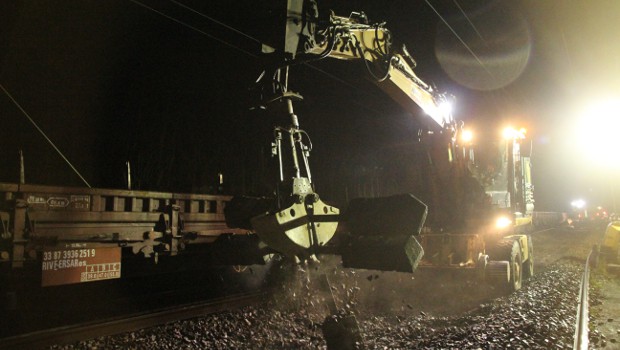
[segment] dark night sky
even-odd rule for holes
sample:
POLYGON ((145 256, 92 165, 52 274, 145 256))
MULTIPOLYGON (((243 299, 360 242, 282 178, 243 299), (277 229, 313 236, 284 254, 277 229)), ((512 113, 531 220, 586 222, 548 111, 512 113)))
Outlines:
MULTIPOLYGON (((102 1, 68 0, 48 1, 0 0, 0 81, 94 187, 123 187, 125 161, 131 160, 135 178, 145 189, 206 191, 221 171, 237 190, 254 181, 257 155, 274 117, 248 112, 249 89, 261 70, 257 44, 167 0, 139 0, 158 11, 197 28, 199 33, 128 0, 102 1), (224 45, 214 36, 246 52, 224 45)), ((424 1, 388 1, 318 1, 320 10, 333 9, 340 15, 362 10, 373 20, 386 22, 396 40, 405 43, 417 61, 419 77, 456 96, 455 115, 487 138, 507 123, 528 128, 534 144, 535 183, 539 210, 562 210, 573 196, 588 196, 599 202, 609 201, 607 179, 584 159, 578 157, 567 133, 581 102, 618 91, 620 75, 620 3, 613 0, 429 1, 481 60, 483 68, 424 1)), ((302 65, 291 71, 291 88, 304 94, 305 100, 295 106, 303 127, 312 135, 315 148, 312 158, 319 183, 322 169, 334 169, 357 157, 368 157, 372 150, 404 142, 416 135, 417 122, 366 81, 360 64, 322 61, 312 64, 330 75, 302 65)), ((79 179, 4 94, 0 94, 0 182, 17 182, 19 148, 24 150, 29 183, 81 186, 79 179)), ((213 3, 190 0, 182 0, 185 5, 264 41, 277 34, 282 25, 269 19, 270 2, 242 1, 213 3)))

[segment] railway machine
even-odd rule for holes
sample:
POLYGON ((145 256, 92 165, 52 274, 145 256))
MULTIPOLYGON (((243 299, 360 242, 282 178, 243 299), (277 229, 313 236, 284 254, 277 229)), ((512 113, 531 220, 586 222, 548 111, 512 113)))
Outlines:
POLYGON ((533 200, 529 158, 521 155, 522 137, 515 131, 506 140, 500 153, 501 165, 493 175, 495 187, 486 184, 476 170, 476 165, 460 135, 464 134, 463 123, 452 118, 446 95, 437 92, 414 73, 415 62, 405 47, 398 49, 394 47, 391 34, 384 24, 370 23, 364 12, 354 13, 347 17, 320 13, 316 1, 288 0, 284 39, 282 46, 267 49, 272 57, 271 64, 258 79, 264 102, 285 104, 291 121, 289 127, 275 127, 273 149, 280 168, 276 196, 272 198, 235 198, 228 208, 237 220, 230 220, 229 225, 254 231, 268 245, 297 260, 315 259, 316 254, 334 252, 341 255, 344 267, 404 271, 409 271, 416 266, 433 269, 454 269, 475 271, 480 277, 509 290, 519 289, 523 278, 533 274, 533 249, 531 239, 525 234, 531 223, 533 200), (289 66, 325 58, 364 63, 368 72, 367 77, 411 115, 418 118, 426 130, 422 134, 420 145, 422 152, 409 161, 415 163, 415 177, 424 180, 403 190, 425 198, 425 204, 411 194, 394 194, 403 188, 393 189, 388 195, 354 199, 342 213, 337 209, 326 205, 314 191, 308 159, 310 150, 307 134, 301 129, 292 103, 301 100, 301 96, 288 89, 289 66), (287 145, 290 162, 286 164, 283 145, 287 145), (431 220, 424 226, 428 206, 431 220), (414 239, 406 238, 411 233, 417 234, 414 239), (494 226, 498 218, 503 227, 494 226))

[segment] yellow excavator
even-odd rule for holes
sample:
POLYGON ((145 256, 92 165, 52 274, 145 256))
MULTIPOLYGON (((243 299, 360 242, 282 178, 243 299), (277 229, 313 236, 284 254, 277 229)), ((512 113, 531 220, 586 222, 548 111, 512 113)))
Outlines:
POLYGON ((489 195, 472 174, 473 161, 458 142, 464 124, 455 120, 446 106, 448 99, 418 77, 413 70, 416 64, 404 46, 399 50, 393 47, 391 34, 384 24, 372 24, 362 12, 343 17, 330 13, 329 18, 320 17, 317 2, 310 0, 287 0, 285 41, 277 48, 264 46, 264 51, 273 59, 258 80, 263 106, 276 103, 285 104, 291 124, 275 127, 271 153, 278 159, 279 175, 274 197, 236 197, 225 207, 228 226, 253 230, 267 246, 296 261, 315 260, 319 254, 341 254, 344 267, 412 272, 419 266, 439 268, 456 268, 473 270, 495 283, 512 290, 520 289, 522 277, 533 274, 533 251, 530 237, 524 234, 514 234, 517 228, 528 226, 523 212, 517 212, 517 198, 526 194, 524 176, 529 173, 529 159, 520 158, 517 148, 520 141, 511 139, 509 151, 503 155, 510 173, 503 192, 513 200, 504 200, 503 210, 509 214, 509 226, 490 236, 483 234, 481 227, 491 221, 489 195), (425 175, 431 194, 431 216, 461 223, 450 230, 429 230, 421 235, 428 212, 428 206, 411 193, 397 194, 391 196, 353 199, 344 211, 325 203, 315 191, 311 175, 309 159, 312 144, 307 133, 301 127, 292 105, 303 98, 288 88, 289 67, 325 58, 360 62, 365 65, 372 81, 426 127, 428 131, 423 144, 433 169, 425 175), (458 208, 454 203, 465 203, 467 207, 458 208), (447 207, 451 207, 450 216, 443 213, 447 207), (449 200, 441 192, 451 191, 449 200), (430 254, 423 260, 424 251, 430 254))

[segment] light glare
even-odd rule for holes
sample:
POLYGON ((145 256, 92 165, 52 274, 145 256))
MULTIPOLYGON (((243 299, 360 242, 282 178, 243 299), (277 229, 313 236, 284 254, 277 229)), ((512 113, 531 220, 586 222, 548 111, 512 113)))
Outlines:
POLYGON ((579 147, 586 157, 607 168, 616 168, 620 167, 620 153, 617 146, 617 141, 620 134, 620 100, 615 99, 611 99, 592 104, 585 109, 579 123, 576 126, 576 140, 579 147))
POLYGON ((512 224, 512 220, 509 217, 505 216, 500 216, 496 221, 496 228, 499 229, 503 229, 508 227, 512 224))
POLYGON ((571 206, 578 209, 581 209, 585 207, 586 203, 583 199, 576 199, 578 200, 574 200, 571 202, 571 206))
POLYGON ((512 127, 506 127, 503 131, 503 135, 504 139, 508 140, 523 139, 525 138, 525 135, 527 131, 525 128, 515 129, 512 127))
POLYGON ((443 101, 439 104, 439 108, 442 114, 445 115, 451 115, 452 111, 452 103, 451 103, 447 101, 443 101))
POLYGON ((473 134, 471 130, 463 130, 461 134, 461 138, 462 142, 466 143, 470 143, 473 139, 473 134))

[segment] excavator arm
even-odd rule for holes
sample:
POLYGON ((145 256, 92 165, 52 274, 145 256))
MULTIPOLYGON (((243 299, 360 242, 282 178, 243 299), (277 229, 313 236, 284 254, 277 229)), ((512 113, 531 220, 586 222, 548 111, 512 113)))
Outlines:
POLYGON ((286 65, 326 58, 332 58, 344 60, 360 60, 365 64, 371 78, 383 91, 412 115, 418 115, 420 108, 428 118, 422 118, 422 122, 430 129, 444 129, 452 127, 454 121, 447 106, 448 102, 445 96, 436 92, 431 86, 420 79, 412 69, 417 65, 403 44, 400 51, 394 50, 390 31, 382 24, 369 24, 364 13, 353 13, 348 17, 337 16, 331 13, 328 19, 322 21, 319 17, 316 2, 309 0, 288 0, 286 38, 284 48, 286 65), (321 22, 327 22, 322 29, 321 22))

